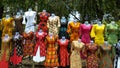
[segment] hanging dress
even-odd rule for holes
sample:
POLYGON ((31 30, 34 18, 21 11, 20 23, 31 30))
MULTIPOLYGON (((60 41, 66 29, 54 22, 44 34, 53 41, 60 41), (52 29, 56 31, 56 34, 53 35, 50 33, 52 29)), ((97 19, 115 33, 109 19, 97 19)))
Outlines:
POLYGON ((60 55, 60 66, 65 67, 69 65, 69 54, 67 50, 68 44, 69 44, 69 40, 67 39, 66 38, 65 42, 62 42, 61 38, 59 41, 58 39, 58 44, 60 47, 59 53, 60 55))
POLYGON ((23 16, 23 20, 22 24, 26 24, 26 25, 25 28, 25 32, 28 33, 32 31, 33 32, 35 32, 35 25, 33 25, 37 22, 35 21, 36 13, 35 11, 34 11, 29 11, 25 12, 25 15, 23 16), (27 19, 27 23, 26 23, 26 19, 27 19))
POLYGON ((92 25, 81 24, 80 27, 81 39, 82 42, 86 44, 89 43, 90 43, 91 38, 90 40, 90 34, 92 27, 92 25))
POLYGON ((21 40, 23 40, 21 35, 19 35, 18 38, 14 36, 13 40, 13 44, 12 49, 13 47, 11 54, 10 61, 13 65, 17 65, 21 63, 22 63, 23 49, 23 43, 22 45, 23 41, 21 40))
POLYGON ((100 45, 104 44, 104 35, 105 25, 104 24, 100 25, 97 24, 93 25, 93 26, 90 34, 92 39, 93 37, 95 42, 95 43, 100 46, 100 45))
POLYGON ((79 22, 73 23, 75 22, 71 22, 68 24, 67 33, 69 34, 70 38, 70 42, 75 41, 73 40, 78 40, 80 36, 79 27, 80 29, 80 23, 79 22))
POLYGON ((59 33, 60 21, 60 20, 59 16, 53 16, 55 17, 50 16, 48 19, 47 24, 48 29, 48 33, 53 33, 54 35, 58 35, 59 33))
POLYGON ((36 62, 43 62, 45 60, 46 52, 46 46, 44 40, 45 42, 45 38, 47 34, 48 33, 43 32, 40 36, 38 31, 37 33, 36 31, 36 46, 34 48, 34 52, 33 61, 36 62))
POLYGON ((50 15, 48 12, 42 12, 39 14, 40 20, 40 22, 38 26, 38 31, 41 29, 45 32, 49 31, 48 30, 47 25, 47 21, 50 15))
POLYGON ((33 32, 25 33, 24 31, 23 36, 24 41, 23 48, 23 56, 32 56, 33 54, 34 41, 33 38, 34 40, 34 33, 33 32))
POLYGON ((96 54, 98 48, 96 44, 86 44, 87 48, 87 57, 86 62, 87 64, 86 68, 98 68, 99 62, 98 64, 99 59, 97 55, 96 54))
POLYGON ((21 35, 24 31, 22 21, 23 21, 23 17, 21 16, 17 18, 15 17, 17 16, 14 16, 15 26, 14 34, 15 32, 19 32, 21 35))
POLYGON ((105 45, 105 44, 101 46, 101 50, 102 54, 100 58, 101 62, 100 63, 100 68, 113 68, 112 53, 111 45, 107 44, 109 45, 105 45))
POLYGON ((46 38, 46 40, 47 52, 45 61, 44 65, 47 67, 55 67, 59 66, 58 57, 57 50, 56 46, 57 48, 56 42, 57 44, 57 39, 54 35, 53 38, 50 38, 49 34, 46 38))
POLYGON ((5 40, 3 36, 2 38, 2 49, 0 59, 0 68, 8 68, 8 64, 10 52, 10 46, 11 42, 10 44, 12 38, 10 37, 9 37, 6 39, 5 40))
POLYGON ((84 43, 77 41, 73 41, 71 45, 71 53, 72 51, 70 58, 70 68, 82 68, 82 61, 80 56, 80 52, 82 49, 84 45, 84 43))

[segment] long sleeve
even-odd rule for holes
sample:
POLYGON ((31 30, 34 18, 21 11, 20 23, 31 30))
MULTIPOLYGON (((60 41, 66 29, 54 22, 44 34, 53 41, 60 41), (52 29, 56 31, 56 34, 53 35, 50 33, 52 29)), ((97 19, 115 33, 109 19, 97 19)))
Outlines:
POLYGON ((58 27, 62 26, 61 25, 60 22, 60 18, 58 16, 58 27))
POLYGON ((95 27, 97 26, 93 25, 92 29, 90 34, 91 38, 95 38, 95 27))
POLYGON ((25 18, 26 20, 25 16, 24 14, 22 24, 26 24, 26 21, 25 18))
POLYGON ((70 34, 71 34, 71 24, 69 22, 67 29, 67 33, 70 34))
POLYGON ((47 28, 49 28, 49 24, 50 22, 48 18, 47 24, 47 28))

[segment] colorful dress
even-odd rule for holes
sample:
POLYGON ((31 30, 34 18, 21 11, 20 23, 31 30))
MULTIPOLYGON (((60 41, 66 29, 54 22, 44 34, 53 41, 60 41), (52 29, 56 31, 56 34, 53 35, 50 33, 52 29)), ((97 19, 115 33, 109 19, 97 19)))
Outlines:
POLYGON ((114 25, 110 23, 111 24, 107 24, 106 29, 105 33, 106 31, 105 35, 107 39, 108 43, 112 45, 117 43, 118 41, 118 26, 119 25, 115 24, 114 25))
POLYGON ((78 40, 80 36, 79 30, 80 26, 80 23, 79 22, 73 23, 75 22, 70 22, 68 25, 67 32, 70 36, 70 42, 75 41, 73 40, 78 40))
POLYGON ((100 59, 101 57, 100 68, 113 68, 113 66, 111 54, 111 45, 102 45, 101 47, 102 57, 101 55, 100 59))
POLYGON ((68 44, 69 44, 69 40, 66 39, 63 43, 61 39, 57 41, 59 42, 58 43, 60 47, 59 53, 60 55, 60 66, 65 67, 68 65, 69 65, 69 54, 67 50, 68 44))
POLYGON ((33 55, 33 51, 34 43, 33 38, 34 40, 34 33, 33 32, 25 33, 24 31, 23 36, 24 40, 23 49, 23 55, 26 56, 33 55))
POLYGON ((80 52, 82 49, 84 45, 84 43, 76 41, 73 41, 71 45, 71 51, 72 53, 70 57, 70 68, 82 68, 82 61, 80 56, 80 52))
POLYGON ((21 35, 19 35, 17 39, 14 35, 13 42, 13 44, 12 49, 13 47, 11 54, 10 61, 13 65, 17 65, 21 63, 22 61, 23 52, 23 48, 22 41, 23 43, 22 39, 23 40, 21 35))
POLYGON ((23 17, 21 16, 18 18, 15 17, 17 16, 14 16, 15 26, 14 34, 15 32, 19 32, 21 34, 24 32, 23 25, 22 26, 23 17))
POLYGON ((40 36, 39 33, 40 32, 36 32, 36 46, 34 48, 34 52, 33 61, 37 62, 41 62, 45 60, 46 52, 46 46, 44 40, 45 42, 45 38, 47 34, 48 33, 43 32, 40 36))
MULTIPOLYGON (((3 18, 1 22, 1 24, 3 27, 2 33, 2 37, 4 37, 6 33, 7 34, 8 34, 9 37, 12 37, 14 29, 14 19, 12 18, 7 18, 9 19, 3 18)), ((2 56, 5 49, 4 47, 7 47, 6 51, 6 55, 7 61, 8 61, 10 53, 10 52, 12 48, 11 45, 12 47, 12 41, 8 40, 10 41, 3 41, 3 38, 2 41, 1 52, 2 56)))
POLYGON ((96 44, 100 45, 104 44, 104 35, 105 25, 103 24, 100 25, 97 24, 93 25, 93 26, 90 34, 92 39, 93 37, 96 44))
POLYGON ((59 33, 60 21, 60 20, 59 16, 53 16, 55 17, 50 16, 48 19, 47 24, 48 29, 48 33, 53 33, 54 35, 58 35, 59 33))
POLYGON ((90 43, 90 34, 92 27, 92 25, 81 24, 80 27, 81 39, 82 42, 86 44, 86 43, 90 43))
POLYGON ((116 49, 116 53, 114 63, 114 68, 120 68, 120 42, 118 42, 115 47, 116 49))
POLYGON ((86 68, 98 68, 99 62, 98 64, 99 59, 97 55, 95 53, 97 52, 97 48, 98 49, 96 44, 86 44, 87 48, 87 55, 86 64, 87 62, 86 68))
POLYGON ((59 66, 58 57, 57 50, 57 46, 56 44, 57 40, 57 39, 54 35, 51 39, 50 37, 49 34, 46 38, 47 51, 46 58, 44 65, 47 67, 54 67, 59 66))
POLYGON ((7 34, 11 37, 13 35, 14 27, 14 19, 12 18, 7 18, 9 19, 3 18, 1 24, 3 27, 2 33, 2 37, 6 34, 7 34))
POLYGON ((39 14, 40 20, 40 22, 38 26, 38 32, 41 28, 44 32, 46 32, 48 31, 47 24, 48 16, 49 18, 50 14, 46 12, 42 12, 39 14))

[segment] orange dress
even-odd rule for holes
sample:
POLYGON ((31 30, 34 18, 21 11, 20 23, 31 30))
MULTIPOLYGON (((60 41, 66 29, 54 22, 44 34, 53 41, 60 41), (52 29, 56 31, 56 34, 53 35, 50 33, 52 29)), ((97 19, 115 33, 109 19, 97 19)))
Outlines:
POLYGON ((50 67, 54 67, 59 66, 58 57, 57 52, 57 48, 55 47, 57 47, 56 43, 58 42, 56 42, 57 40, 53 35, 53 38, 50 38, 49 34, 46 38, 47 50, 46 58, 45 62, 45 66, 50 67))
POLYGON ((70 36, 70 41, 72 42, 74 40, 78 40, 80 36, 80 32, 79 31, 80 27, 80 23, 79 22, 75 23, 74 22, 70 22, 68 25, 67 31, 70 36))

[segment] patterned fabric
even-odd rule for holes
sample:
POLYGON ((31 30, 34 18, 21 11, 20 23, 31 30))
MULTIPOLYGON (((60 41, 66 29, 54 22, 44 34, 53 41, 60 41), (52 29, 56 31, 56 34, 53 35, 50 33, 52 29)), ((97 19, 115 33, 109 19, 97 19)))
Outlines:
POLYGON ((40 56, 45 56, 46 54, 46 46, 44 42, 45 38, 47 34, 48 33, 44 33, 44 31, 42 35, 39 35, 39 32, 36 32, 36 45, 34 49, 34 56, 35 56, 39 45, 40 47, 40 56))
POLYGON ((47 24, 48 16, 49 18, 50 14, 46 12, 42 12, 39 14, 40 20, 40 22, 38 26, 38 32, 41 28, 44 32, 46 32, 48 31, 47 24))
POLYGON ((67 22, 61 22, 61 26, 59 32, 59 39, 63 38, 61 37, 64 36, 68 39, 69 39, 69 36, 67 32, 66 33, 67 27, 67 22))
POLYGON ((56 41, 57 41, 56 37, 54 37, 50 38, 49 34, 46 38, 47 49, 47 53, 46 58, 44 65, 50 67, 54 67, 59 66, 58 57, 57 52, 57 48, 56 41))
POLYGON ((114 61, 114 68, 119 68, 120 66, 120 42, 118 42, 115 47, 116 51, 116 53, 114 61))
POLYGON ((90 43, 90 34, 92 27, 91 25, 81 24, 80 27, 81 39, 81 41, 85 43, 86 45, 86 43, 90 43))
POLYGON ((100 68, 113 68, 112 57, 110 54, 111 54, 111 45, 102 45, 101 48, 102 52, 101 50, 102 53, 100 65, 100 68))
POLYGON ((94 39, 96 44, 100 45, 104 44, 104 35, 105 25, 104 24, 100 25, 96 24, 94 25, 93 26, 90 34, 92 39, 93 37, 94 39))
POLYGON ((2 43, 1 54, 0 61, 2 59, 1 56, 2 58, 4 54, 6 58, 5 57, 4 61, 9 61, 10 53, 10 46, 12 41, 10 40, 13 38, 9 37, 6 41, 3 36, 2 39, 2 43))
POLYGON ((110 23, 111 24, 107 24, 106 29, 105 33, 106 31, 105 35, 107 39, 108 42, 112 45, 117 43, 118 41, 118 26, 119 25, 115 24, 114 25, 110 23))
POLYGON ((65 42, 63 42, 60 40, 62 39, 58 40, 58 43, 60 47, 60 52, 59 50, 60 58, 60 66, 66 67, 65 66, 69 65, 69 54, 67 50, 68 45, 69 41, 69 40, 66 39, 65 42))
POLYGON ((60 22, 60 18, 57 16, 53 16, 55 17, 50 16, 48 19, 47 24, 48 30, 49 28, 49 33, 53 33, 54 35, 58 35, 59 33, 60 22))
POLYGON ((80 55, 80 52, 83 47, 84 43, 76 41, 73 41, 71 45, 71 51, 72 53, 70 57, 70 68, 82 68, 82 63, 80 55))
POLYGON ((3 18, 1 22, 1 24, 3 27, 2 33, 2 37, 6 36, 5 35, 5 34, 9 34, 8 35, 10 38, 8 41, 4 41, 4 39, 2 39, 1 53, 3 56, 3 53, 5 50, 6 47, 6 56, 7 60, 6 58, 7 62, 9 60, 9 56, 12 48, 11 49, 12 44, 11 37, 12 37, 14 29, 14 22, 13 18, 7 18, 9 19, 3 18))
POLYGON ((8 34, 11 38, 14 28, 14 19, 12 18, 7 19, 3 18, 1 24, 3 26, 2 37, 6 34, 8 34))
POLYGON ((33 48, 34 44, 33 41, 34 33, 32 32, 28 32, 30 33, 23 33, 24 42, 23 49, 23 54, 24 56, 33 55, 33 48))
POLYGON ((79 31, 80 25, 80 23, 79 22, 75 23, 74 22, 70 22, 68 25, 67 32, 70 36, 70 41, 72 42, 74 40, 78 40, 80 35, 79 31))
POLYGON ((24 32, 23 25, 22 26, 23 17, 21 16, 18 18, 17 19, 15 15, 14 17, 15 24, 15 28, 14 32, 19 32, 21 34, 24 32))
POLYGON ((98 68, 98 66, 99 62, 98 64, 99 59, 97 55, 95 54, 97 50, 98 49, 96 44, 86 44, 87 48, 87 66, 85 67, 90 68, 98 68))
POLYGON ((11 53, 10 62, 15 65, 17 65, 22 62, 23 49, 22 45, 23 47, 22 43, 22 39, 23 40, 21 35, 19 35, 18 38, 15 38, 15 35, 13 40, 13 44, 12 48, 13 48, 11 53))

